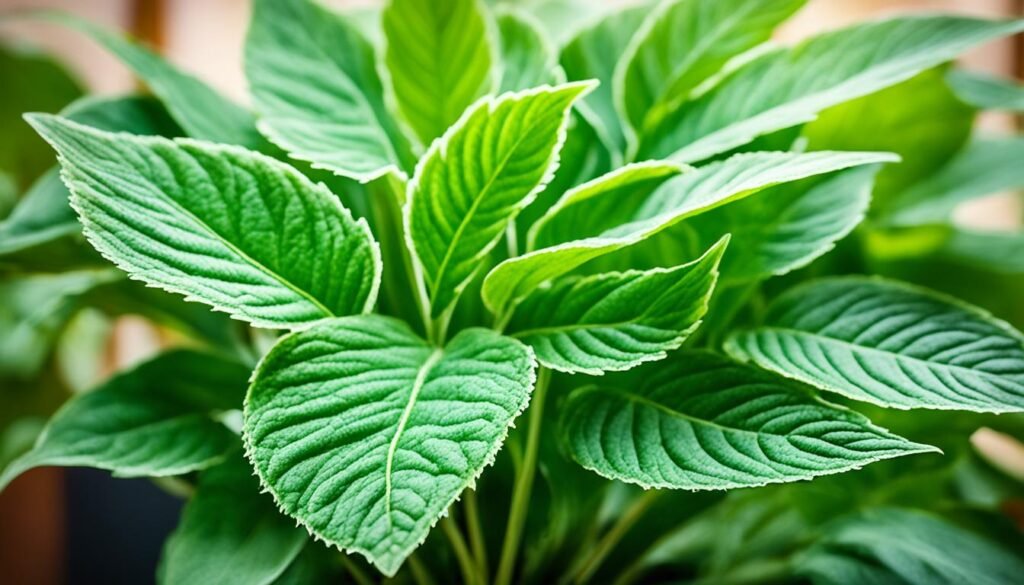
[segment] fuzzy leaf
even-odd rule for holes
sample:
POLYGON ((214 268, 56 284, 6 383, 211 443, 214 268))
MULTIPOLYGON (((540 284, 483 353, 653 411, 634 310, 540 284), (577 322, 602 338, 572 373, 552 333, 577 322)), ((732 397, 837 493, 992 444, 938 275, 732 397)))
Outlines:
POLYGON ((382 19, 386 42, 385 60, 389 73, 394 99, 403 117, 423 144, 429 144, 447 130, 476 99, 491 91, 496 81, 492 68, 497 48, 488 37, 484 11, 479 0, 390 0, 383 11, 382 19))
POLYGON ((641 201, 672 177, 688 169, 675 163, 656 161, 647 161, 640 163, 631 163, 567 191, 530 229, 528 236, 528 249, 534 249, 571 241, 585 235, 599 233, 631 218, 623 214, 622 201, 627 198, 641 201))
POLYGON ((879 167, 871 165, 771 187, 755 195, 692 218, 684 224, 697 234, 697 241, 706 245, 727 233, 733 234, 731 249, 722 264, 723 281, 751 281, 784 274, 804 266, 833 249, 836 242, 851 232, 864 218, 870 204, 872 184, 879 167))
POLYGON ((788 291, 771 303, 763 326, 734 334, 725 347, 732 356, 754 362, 762 367, 848 397, 886 407, 948 409, 984 412, 1015 412, 1024 410, 1024 335, 977 308, 919 287, 876 278, 848 277, 814 281, 788 291))
POLYGON ((746 64, 711 90, 671 111, 656 129, 641 139, 637 158, 668 158, 682 162, 700 161, 750 142, 756 137, 811 121, 824 109, 904 81, 923 71, 953 58, 971 47, 1024 30, 1024 21, 990 21, 950 16, 920 16, 897 18, 857 25, 811 38, 792 48, 774 50, 746 64))
POLYGON ((486 329, 464 329, 443 348, 431 347, 400 321, 382 316, 359 316, 328 321, 282 339, 258 367, 246 401, 244 436, 251 461, 282 509, 322 539, 345 550, 362 553, 386 575, 393 576, 407 556, 424 540, 431 527, 494 458, 516 416, 527 406, 536 368, 530 350, 518 342, 486 329))
POLYGON ((434 144, 420 162, 410 183, 404 212, 409 244, 421 265, 431 303, 431 315, 436 317, 450 307, 481 266, 485 257, 501 238, 510 222, 549 182, 558 164, 558 153, 565 139, 569 110, 573 102, 592 86, 585 82, 554 87, 544 87, 484 100, 470 110, 434 144))
POLYGON ((585 467, 606 477, 650 487, 681 489, 727 489, 801 480, 852 470, 875 461, 938 449, 913 443, 871 424, 864 416, 844 408, 827 403, 800 384, 705 351, 685 351, 624 374, 612 374, 572 393, 565 404, 563 424, 572 456, 585 467))
POLYGON ((106 30, 87 21, 63 14, 47 14, 46 18, 86 34, 118 58, 138 76, 162 102, 176 122, 192 137, 219 143, 234 144, 253 149, 261 149, 266 143, 256 130, 255 121, 251 113, 226 99, 197 78, 179 70, 155 53, 119 35, 106 30))
POLYGON ((965 583, 976 585, 1002 585, 1017 581, 1024 572, 1024 562, 1009 551, 991 541, 936 516, 908 509, 873 508, 827 526, 823 536, 809 549, 796 557, 796 568, 799 573, 810 578, 815 585, 845 585, 851 583, 870 585, 955 585, 965 583))
POLYGON ((271 497, 261 492, 251 467, 237 453, 221 464, 206 470, 200 477, 195 494, 184 508, 179 525, 166 542, 160 569, 162 585, 189 585, 201 583, 216 583, 224 585, 269 585, 285 572, 309 540, 307 533, 277 510, 271 497))
POLYGON ((134 277, 159 288, 182 294, 261 327, 284 328, 301 326, 323 318, 364 312, 374 305, 380 276, 379 250, 364 220, 355 221, 334 195, 285 164, 243 149, 188 140, 173 140, 100 132, 54 116, 33 115, 29 121, 56 149, 87 239, 105 256, 134 277))
POLYGON ((0 476, 0 490, 23 471, 40 466, 82 466, 109 470, 119 477, 173 476, 208 467, 222 461, 227 453, 237 448, 238 440, 234 433, 211 416, 216 412, 239 408, 250 372, 243 365, 210 355, 187 350, 178 350, 161 355, 129 371, 117 375, 95 390, 73 397, 54 415, 32 450, 13 462, 0 476))
POLYGON ((628 370, 644 362, 663 359, 668 351, 678 348, 700 323, 705 313, 718 276, 717 268, 729 239, 725 237, 696 261, 672 268, 609 273, 586 277, 570 277, 556 280, 548 287, 538 288, 515 309, 509 327, 512 336, 532 346, 541 365, 563 372, 599 375, 604 372, 628 370))
POLYGON ((389 172, 400 172, 408 158, 406 140, 390 118, 384 104, 384 91, 375 67, 374 49, 352 24, 311 0, 258 0, 253 7, 253 15, 245 46, 245 71, 260 118, 259 127, 272 141, 298 159, 311 162, 314 166, 361 181, 368 181, 389 172))
POLYGON ((684 174, 669 181, 647 198, 619 200, 620 213, 633 219, 627 223, 581 239, 538 250, 502 262, 485 277, 482 290, 483 301, 495 315, 503 315, 514 305, 542 283, 567 273, 590 260, 640 242, 687 218, 750 195, 770 186, 857 166, 895 160, 885 153, 853 153, 819 152, 806 154, 784 153, 754 153, 738 155, 684 174))
POLYGON ((499 92, 517 91, 548 84, 559 82, 556 72, 558 68, 556 52, 539 27, 531 18, 519 13, 508 11, 497 14, 496 20, 501 40, 502 75, 499 92))
POLYGON ((956 69, 947 73, 946 80, 958 97, 966 103, 979 109, 1018 112, 1024 111, 1024 86, 1009 79, 1003 79, 967 70, 956 69))
POLYGON ((615 101, 626 120, 638 134, 646 127, 655 127, 666 113, 688 98, 695 89, 719 71, 731 59, 769 39, 774 28, 802 7, 806 0, 672 0, 661 4, 649 14, 622 56, 614 83, 615 101))
POLYGON ((642 4, 609 13, 593 24, 581 30, 563 47, 560 57, 560 62, 569 81, 580 81, 597 78, 601 84, 583 101, 593 112, 597 120, 592 120, 592 125, 600 124, 607 133, 612 146, 618 153, 625 150, 625 139, 621 121, 614 105, 613 92, 613 80, 616 66, 626 50, 630 40, 651 10, 650 6, 642 4))
POLYGON ((974 140, 946 165, 938 171, 899 194, 886 209, 888 214, 884 219, 888 225, 903 226, 947 221, 958 204, 979 197, 1024 186, 1024 165, 1019 164, 1024 156, 1024 137, 1008 137, 1004 138, 982 138, 974 140))

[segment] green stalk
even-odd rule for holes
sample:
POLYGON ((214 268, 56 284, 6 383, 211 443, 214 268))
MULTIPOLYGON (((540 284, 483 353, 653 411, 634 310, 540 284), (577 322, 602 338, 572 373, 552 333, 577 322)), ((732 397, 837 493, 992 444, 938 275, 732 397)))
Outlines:
POLYGON ((416 553, 414 553, 409 556, 408 561, 409 568, 415 582, 419 585, 437 585, 416 553))
POLYGON ((480 583, 487 583, 489 575, 489 570, 485 539, 481 525, 476 490, 466 490, 465 495, 465 513, 471 550, 476 561, 477 570, 480 583))
POLYGON ((658 497, 659 492, 655 490, 648 490, 633 503, 598 543, 576 574, 574 581, 575 585, 583 585, 592 577, 607 556, 621 540, 625 535, 642 517, 658 497))
POLYGON ((540 367, 530 409, 528 435, 522 468, 518 474, 512 497, 511 507, 498 570, 495 581, 495 585, 510 585, 528 510, 530 497, 536 471, 545 398, 550 379, 550 370, 540 367))
POLYGON ((358 585, 373 585, 373 580, 349 558, 343 553, 341 556, 342 563, 353 579, 358 585))
POLYGON ((451 516, 448 516, 441 520, 441 525, 443 530, 451 545, 451 547, 456 557, 462 573, 463 581, 466 585, 472 585, 477 583, 475 568, 476 565, 470 555, 469 550, 461 533, 451 516))

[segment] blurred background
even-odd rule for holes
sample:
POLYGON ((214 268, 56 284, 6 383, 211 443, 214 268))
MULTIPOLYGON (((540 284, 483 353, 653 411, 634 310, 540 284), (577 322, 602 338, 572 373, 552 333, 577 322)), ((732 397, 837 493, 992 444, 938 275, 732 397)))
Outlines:
MULTIPOLYGON (((146 480, 112 480, 107 473, 82 469, 36 469, 19 478, 0 497, 0 584, 101 583, 152 583, 160 546, 177 521, 181 502, 146 480)), ((0 0, 0 12, 45 8, 71 12, 109 28, 127 31, 167 56, 170 61, 241 103, 249 103, 242 68, 242 47, 250 9, 248 0, 0 0)), ((69 80, 55 69, 47 97, 38 97, 6 58, 0 61, 0 92, 0 132, 18 131, 7 124, 24 124, 9 107, 55 111, 81 93, 118 94, 138 89, 132 75, 114 57, 80 34, 48 23, 0 21, 0 43, 7 47, 30 47, 68 68, 69 80)), ((69 391, 94 385, 106 375, 149 356, 175 339, 135 317, 108 318, 83 312, 72 323, 71 341, 92 346, 90 353, 57 351, 45 377, 46 391, 13 409, 0 402, 0 429, 13 436, 21 431, 10 423, 17 417, 25 426, 39 425, 69 391), (25 414, 38 416, 37 422, 24 422, 25 414), (61 355, 75 355, 77 361, 70 363, 61 355)), ((894 12, 940 10, 996 18, 1024 15, 1024 0, 811 0, 805 9, 779 32, 780 40, 790 41, 849 23, 894 12)), ((1020 79, 1024 73, 1024 39, 1018 38, 989 45, 964 57, 967 68, 1020 79)), ((1024 214, 1017 198, 995 196, 960 209, 957 218, 973 226, 1003 229, 1015 228, 1024 214)), ((979 123, 987 130, 1007 132, 1019 127, 1020 120, 1010 113, 986 113, 979 123)), ((374 7, 375 0, 330 0, 323 3, 345 9, 374 7)), ((592 3, 600 0, 554 0, 561 4, 592 3)), ((609 5, 629 3, 621 0, 604 0, 609 5)), ((23 429, 29 437, 39 426, 23 429)), ((17 385, 0 377, 0 385, 17 385)))

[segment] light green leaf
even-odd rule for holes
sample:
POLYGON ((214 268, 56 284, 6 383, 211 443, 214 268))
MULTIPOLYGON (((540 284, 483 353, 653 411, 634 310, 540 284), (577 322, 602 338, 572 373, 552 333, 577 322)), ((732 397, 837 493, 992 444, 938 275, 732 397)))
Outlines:
POLYGON ((376 70, 374 49, 352 24, 311 0, 258 0, 253 7, 253 15, 245 46, 245 71, 260 118, 259 128, 275 143, 295 158, 359 181, 368 181, 390 172, 401 172, 410 158, 407 142, 391 119, 384 105, 384 91, 376 70))
POLYGON ((501 53, 502 73, 499 92, 516 91, 559 82, 558 67, 556 50, 549 42, 538 24, 525 14, 511 11, 503 11, 497 15, 496 19, 501 41, 501 53))
POLYGON ((1024 112, 1024 87, 1010 79, 1003 79, 976 72, 959 69, 954 69, 947 74, 946 80, 952 89, 959 98, 968 104, 982 110, 996 110, 1016 112, 1024 112))
POLYGON ((563 427, 571 454, 581 465, 603 476, 651 488, 697 489, 728 489, 810 479, 817 476, 849 471, 879 460, 913 454, 939 451, 933 447, 913 443, 874 425, 862 415, 819 399, 806 386, 708 352, 691 350, 671 355, 667 360, 643 366, 626 374, 613 374, 571 394, 563 408, 563 427))
POLYGON ((802 267, 833 249, 836 242, 850 233, 864 218, 870 204, 872 184, 879 167, 871 165, 771 187, 753 196, 724 206, 693 218, 683 224, 697 233, 697 241, 705 245, 727 233, 733 234, 732 245, 722 264, 723 280, 727 282, 760 280, 772 276, 781 275, 802 267))
POLYGON ((630 219, 623 211, 628 213, 629 207, 623 208, 622 201, 626 199, 642 201, 670 178, 688 169, 675 163, 659 161, 647 161, 639 163, 632 163, 569 190, 530 228, 527 241, 528 250, 569 242, 583 235, 600 233, 630 219))
POLYGON ((431 303, 431 316, 436 317, 452 306, 504 233, 509 223, 549 182, 558 164, 558 153, 565 139, 570 107, 574 101, 593 86, 587 83, 574 83, 553 87, 545 87, 483 100, 470 110, 434 144, 421 160, 409 185, 404 214, 409 247, 414 251, 422 269, 431 303))
POLYGON ((204 583, 251 585, 269 585, 285 572, 309 540, 307 534, 292 521, 277 510, 271 497, 261 491, 250 466, 238 454, 228 458, 225 462, 207 470, 201 475, 195 494, 184 508, 180 523, 167 541, 161 563, 159 581, 164 585, 190 585, 204 583))
POLYGON ((887 407, 969 410, 979 412, 1015 412, 1024 410, 1024 335, 981 310, 922 288, 879 278, 847 277, 812 281, 789 291, 771 303, 764 324, 755 329, 736 333, 727 341, 726 350, 737 358, 750 360, 762 367, 848 397, 887 407))
POLYGON ((364 220, 357 221, 324 186, 315 184, 287 165, 244 149, 183 139, 175 141, 156 137, 134 137, 105 133, 52 116, 33 115, 29 121, 58 151, 65 181, 72 193, 71 202, 83 222, 85 235, 102 254, 134 277, 159 288, 186 295, 258 326, 273 328, 298 327, 326 317, 364 312, 372 308, 380 281, 380 252, 364 220))
POLYGON ((216 413, 240 407, 249 372, 244 366, 212 355, 186 350, 178 350, 161 355, 129 371, 117 375, 99 388, 71 399, 55 414, 32 450, 15 461, 0 476, 0 490, 23 471, 40 466, 82 466, 109 470, 119 477, 174 476, 205 468, 222 461, 227 453, 237 449, 238 438, 225 426, 213 418, 216 413))
POLYGON ((84 270, 50 274, 37 274, 11 277, 0 282, 0 374, 28 379, 37 374, 42 367, 57 337, 67 322, 80 307, 83 295, 103 284, 119 280, 121 276, 112 270, 84 270))
POLYGON ((580 81, 597 78, 601 84, 583 101, 593 111, 608 135, 612 147, 621 153, 625 148, 625 138, 619 116, 614 105, 613 92, 613 79, 616 66, 629 44, 630 40, 652 8, 645 3, 609 13, 590 26, 579 31, 570 42, 563 47, 559 60, 569 80, 580 81))
POLYGON ((671 268, 609 273, 586 277, 571 277, 555 280, 550 286, 538 288, 515 308, 508 329, 511 335, 532 347, 541 365, 563 372, 599 375, 604 372, 628 370, 642 363, 663 359, 668 351, 678 348, 699 325, 705 313, 718 276, 718 266, 729 240, 726 236, 694 262, 671 268))
POLYGON ((946 222, 958 204, 978 197, 1024 186, 1024 165, 1020 164, 1024 157, 1024 138, 1020 137, 976 139, 939 171, 898 195, 886 209, 888 214, 884 219, 887 225, 900 226, 946 222))
POLYGON ((997 544, 936 516, 908 509, 888 508, 874 508, 857 514, 829 526, 814 546, 796 557, 796 570, 817 585, 846 585, 850 583, 869 585, 956 585, 964 583, 975 585, 1003 585, 1017 581, 1024 572, 1024 561, 997 544))
POLYGON ((63 25, 87 35, 117 57, 138 76, 163 103, 172 117, 191 137, 223 143, 239 145, 254 149, 262 148, 266 143, 256 130, 252 114, 243 108, 231 102, 193 76, 181 71, 153 52, 121 36, 89 22, 66 14, 44 13, 43 18, 63 25))
POLYGON ((385 58, 395 102, 402 115, 422 144, 429 144, 447 130, 477 98, 489 93, 497 82, 493 66, 497 59, 497 44, 490 39, 484 9, 479 0, 450 0, 443 2, 432 0, 389 0, 382 15, 386 44, 385 58))
POLYGON ((671 111, 655 131, 641 137, 637 158, 668 158, 682 162, 700 161, 747 143, 758 136, 811 121, 824 109, 904 81, 925 70, 949 60, 977 45, 1021 31, 1024 27, 1024 21, 990 21, 951 16, 913 16, 861 24, 814 37, 792 48, 771 51, 747 63, 711 90, 671 111))
POLYGON ((380 316, 359 316, 328 321, 282 339, 264 359, 256 373, 246 401, 244 434, 248 453, 261 479, 283 510, 308 528, 314 535, 342 549, 363 554, 386 575, 393 576, 406 558, 425 538, 429 530, 466 487, 472 485, 484 467, 492 462, 516 416, 527 406, 536 368, 530 350, 518 342, 486 329, 464 329, 443 348, 434 348, 418 337, 402 321, 380 316))
POLYGON ((806 125, 803 132, 809 150, 876 150, 894 152, 902 158, 899 164, 886 166, 878 175, 873 195, 876 208, 888 204, 892 196, 934 174, 955 155, 969 140, 976 112, 957 98, 945 83, 945 67, 930 69, 908 80, 873 94, 829 108, 814 121, 806 125))
POLYGON ((655 128, 663 117, 685 100, 703 83, 724 67, 729 60, 769 39, 774 28, 802 7, 806 0, 719 0, 712 2, 701 0, 671 0, 660 4, 655 10, 651 11, 625 51, 617 68, 613 88, 615 102, 627 123, 640 135, 645 128, 655 128))
POLYGON ((482 290, 483 301, 492 312, 500 316, 542 283, 566 273, 591 260, 638 243, 687 218, 750 195, 771 186, 861 165, 894 161, 893 156, 883 153, 856 153, 819 152, 806 154, 788 153, 751 153, 738 155, 681 175, 667 182, 646 199, 619 201, 622 212, 633 220, 598 234, 588 234, 586 238, 537 250, 502 262, 485 277, 482 290))
POLYGON ((985 231, 967 228, 953 227, 939 254, 943 257, 972 267, 986 269, 997 273, 1016 274, 1024 274, 1024 234, 1020 231, 985 231))

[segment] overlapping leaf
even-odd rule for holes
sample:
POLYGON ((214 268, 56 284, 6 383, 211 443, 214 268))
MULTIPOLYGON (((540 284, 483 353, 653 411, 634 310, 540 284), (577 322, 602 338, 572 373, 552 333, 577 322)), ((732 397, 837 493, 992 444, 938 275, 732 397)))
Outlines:
POLYGON ((610 478, 650 487, 682 489, 725 489, 807 479, 821 475, 848 471, 878 460, 937 450, 916 444, 873 425, 864 416, 821 400, 800 384, 708 352, 686 350, 660 362, 645 365, 627 374, 614 374, 573 392, 564 408, 563 428, 573 457, 585 467, 610 478))
POLYGON ((731 249, 722 265, 723 279, 727 281, 750 281, 787 273, 803 266, 826 253, 863 220, 869 206, 873 181, 879 167, 871 165, 768 188, 754 196, 732 203, 693 218, 683 224, 696 233, 698 242, 706 244, 726 233, 733 234, 731 249))
POLYGON ((495 100, 483 100, 446 133, 443 139, 435 143, 420 162, 410 184, 404 213, 410 246, 421 264, 431 304, 431 313, 435 318, 450 307, 481 266, 482 261, 503 235, 509 223, 547 184, 558 165, 558 153, 565 138, 569 109, 574 101, 591 86, 584 82, 506 94, 495 100))
POLYGON ((861 24, 814 37, 792 48, 772 51, 744 65, 711 90, 671 111, 657 128, 640 139, 637 158, 669 158, 683 162, 700 161, 747 143, 759 136, 810 121, 824 109, 887 87, 910 78, 924 70, 942 63, 977 45, 1024 30, 1024 21, 998 22, 951 16, 915 16, 861 24))
POLYGON ((772 303, 762 326, 734 334, 727 342, 728 353, 789 377, 858 400, 895 408, 957 409, 984 412, 1014 412, 1024 410, 1024 336, 1005 323, 976 308, 912 285, 860 276, 813 281, 787 292, 772 303))
POLYGON ((245 437, 249 455, 262 480, 285 512, 297 519, 320 538, 346 550, 362 553, 386 575, 393 576, 407 556, 423 541, 431 527, 495 456, 514 418, 526 407, 534 378, 534 361, 529 349, 519 342, 482 328, 461 331, 443 348, 432 347, 415 335, 403 322, 380 316, 359 316, 328 321, 283 339, 266 357, 256 373, 245 406, 245 437))
POLYGON ((56 117, 35 115, 29 121, 58 151, 65 181, 72 193, 72 202, 84 224, 85 235, 102 254, 139 280, 201 301, 255 325, 274 328, 297 327, 326 317, 364 312, 374 304, 379 283, 379 251, 364 220, 356 220, 323 185, 316 185, 287 165, 239 148, 186 140, 173 141, 155 137, 132 137, 101 132, 56 117))
POLYGON ((508 329, 511 335, 532 346, 541 365, 564 372, 598 375, 606 371, 627 370, 641 363, 665 358, 668 351, 678 348, 699 324, 705 313, 718 276, 717 268, 728 241, 726 237, 694 262, 667 269, 610 273, 587 277, 572 277, 555 280, 550 286, 537 289, 515 308, 508 329))
POLYGON ((729 202, 737 200, 770 186, 857 166, 894 160, 893 156, 882 153, 849 153, 819 152, 806 154, 784 153, 755 153, 739 155, 682 175, 668 182, 647 198, 638 200, 620 200, 623 214, 632 220, 598 234, 580 234, 585 238, 531 252, 502 262, 489 273, 483 283, 482 296, 487 307, 497 315, 503 315, 516 303, 545 281, 567 273, 590 260, 637 243, 685 219, 729 202))
POLYGON ((672 0, 661 4, 649 14, 623 55, 614 82, 614 97, 619 110, 635 132, 642 134, 644 129, 656 127, 662 118, 723 67, 729 60, 769 39, 773 29, 803 6, 806 0, 719 0, 712 2, 700 0, 672 0))
POLYGON ((219 463, 231 451, 237 449, 238 439, 229 429, 212 416, 218 412, 239 408, 250 371, 243 366, 208 354, 180 350, 161 355, 133 370, 117 375, 99 388, 71 399, 55 414, 32 450, 13 462, 0 476, 0 489, 22 472, 37 466, 83 466, 109 470, 122 477, 179 475, 219 463))
POLYGON ((374 49, 352 24, 311 0, 261 0, 254 3, 252 21, 246 41, 246 74, 260 117, 260 128, 272 141, 295 157, 344 176, 363 181, 370 180, 390 171, 400 172, 408 162, 408 145, 385 108, 383 87, 376 71, 374 49))
POLYGON ((522 14, 510 11, 505 11, 498 14, 496 18, 501 40, 501 55, 502 73, 499 92, 516 91, 558 82, 556 52, 537 25, 528 17, 522 14))
POLYGON ((918 511, 894 508, 874 508, 830 525, 821 539, 796 559, 797 571, 811 579, 817 585, 845 585, 849 583, 925 585, 950 585, 969 583, 980 585, 1001 585, 1017 581, 1024 570, 1024 563, 1016 556, 996 543, 938 517, 918 511))
POLYGON ((386 44, 385 59, 393 91, 393 97, 403 117, 423 144, 429 144, 447 130, 477 98, 491 91, 496 81, 493 68, 497 46, 489 37, 484 12, 479 0, 450 0, 443 2, 432 0, 389 0, 382 15, 386 44))
POLYGON ((971 71, 959 69, 954 69, 945 77, 952 89, 960 99, 974 107, 984 110, 995 110, 1019 112, 1024 111, 1024 88, 1019 84, 1007 79, 1003 79, 971 71))
POLYGON ((184 508, 179 526, 167 540, 160 568, 160 582, 166 585, 190 585, 198 583, 210 583, 248 585, 269 585, 285 572, 309 540, 307 533, 277 510, 271 497, 260 491, 258 482, 240 453, 236 452, 223 463, 207 470, 201 475, 195 494, 184 508))

